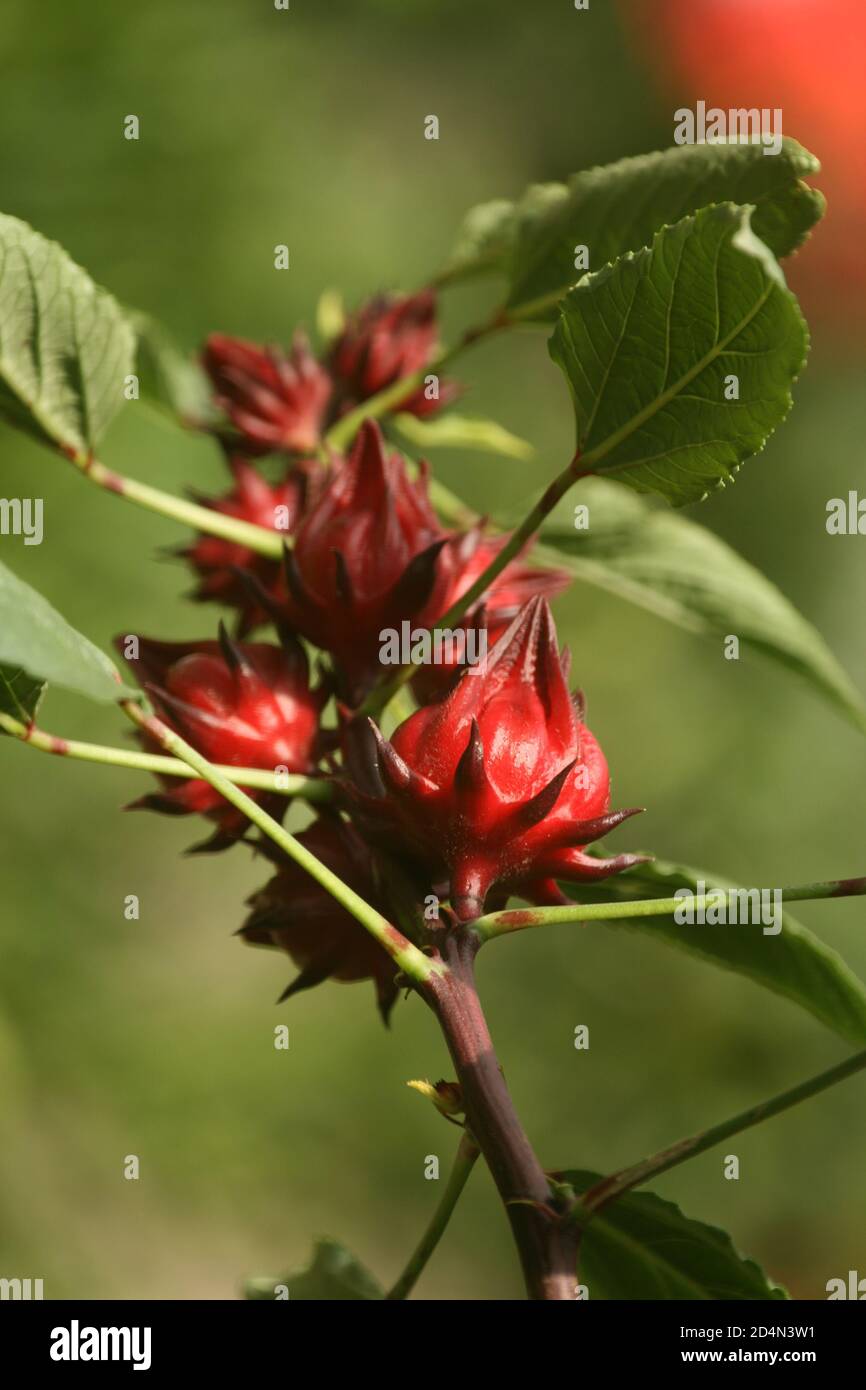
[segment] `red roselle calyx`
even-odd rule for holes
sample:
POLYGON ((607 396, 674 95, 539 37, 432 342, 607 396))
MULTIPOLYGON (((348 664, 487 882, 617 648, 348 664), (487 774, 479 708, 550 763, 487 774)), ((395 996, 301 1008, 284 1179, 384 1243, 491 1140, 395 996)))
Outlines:
MULTIPOLYGON (((280 1001, 327 979, 348 982, 372 979, 379 1008, 385 1023, 398 993, 395 963, 366 930, 300 867, 283 855, 274 856, 279 865, 278 873, 249 900, 252 911, 239 934, 250 944, 277 947, 287 952, 300 972, 280 997, 280 1001)), ((320 819, 296 838, 354 890, 387 916, 387 908, 368 848, 352 827, 336 818, 320 819)))
POLYGON ((285 450, 302 453, 314 450, 319 443, 326 409, 334 387, 329 374, 312 354, 304 336, 298 331, 288 354, 278 347, 261 347, 255 343, 221 334, 212 334, 206 341, 202 358, 204 367, 214 387, 216 402, 228 416, 251 452, 267 452, 285 450))
POLYGON ((430 600, 437 578, 437 556, 446 539, 427 497, 425 467, 416 481, 409 478, 403 458, 386 454, 379 425, 368 421, 363 425, 347 458, 336 460, 319 496, 299 525, 293 550, 286 555, 288 598, 285 617, 305 638, 334 655, 343 699, 357 704, 380 676, 381 633, 417 616, 430 600))
MULTIPOLYGON (((209 535, 201 535, 188 547, 180 552, 200 577, 191 597, 197 602, 216 602, 236 609, 238 613, 238 635, 242 637, 268 620, 274 604, 284 603, 285 595, 283 571, 279 561, 271 560, 235 542, 209 535), (259 587, 273 602, 267 608, 257 591, 259 587)), ((197 502, 222 514, 286 534, 294 531, 323 471, 322 465, 314 461, 305 461, 294 466, 282 481, 272 485, 247 461, 237 455, 228 462, 234 479, 234 488, 221 498, 194 497, 197 502)))
POLYGON ((460 921, 470 921, 482 913, 489 894, 499 901, 512 892, 540 904, 565 901, 555 880, 594 881, 639 863, 642 857, 626 854, 606 860, 587 855, 584 850, 636 811, 609 812, 609 775, 605 758, 569 692, 547 601, 536 597, 523 609, 490 653, 482 673, 466 672, 444 701, 417 711, 396 730, 389 744, 369 720, 369 739, 356 724, 347 738, 350 774, 345 790, 374 835, 399 845, 429 872, 431 882, 448 879, 451 906, 460 921))
MULTIPOLYGON (((349 320, 330 352, 328 364, 336 384, 338 413, 343 413, 401 379, 427 366, 435 354, 437 346, 436 299, 431 291, 423 291, 408 297, 384 295, 369 300, 349 320)), ((400 404, 399 410, 422 416, 432 413, 458 393, 455 384, 439 384, 437 395, 421 387, 400 404)))
MULTIPOLYGON (((320 749, 319 717, 327 692, 310 689, 307 658, 300 644, 286 635, 281 646, 262 643, 239 644, 231 641, 221 626, 219 642, 164 642, 138 638, 139 658, 126 660, 140 682, 148 691, 161 718, 210 761, 217 764, 305 774, 313 772, 320 749)), ((132 805, 174 815, 205 814, 218 823, 217 835, 198 848, 221 849, 244 835, 248 821, 204 780, 183 780, 164 778, 165 790, 144 797, 132 805)), ((283 796, 253 790, 249 793, 279 819, 286 804, 283 796)), ((125 655, 128 639, 117 640, 118 649, 125 655)))

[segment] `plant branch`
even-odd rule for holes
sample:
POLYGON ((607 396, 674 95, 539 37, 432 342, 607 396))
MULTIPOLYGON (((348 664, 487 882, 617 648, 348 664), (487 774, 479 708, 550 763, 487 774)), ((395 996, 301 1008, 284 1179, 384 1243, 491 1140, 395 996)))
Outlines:
POLYGON ((447 1183, 432 1218, 419 1243, 410 1258, 403 1272, 385 1297, 389 1300, 402 1300, 406 1298, 416 1283, 446 1228, 480 1151, 470 1133, 465 1132, 461 1138, 447 1183))
MULTIPOLYGON (((430 474, 427 480, 427 494, 431 503, 442 519, 459 528, 470 528, 479 521, 478 514, 436 478, 430 474)), ((419 466, 414 463, 415 477, 419 474, 419 466)))
MULTIPOLYGON (((33 725, 27 725, 0 711, 0 728, 29 747, 47 753, 89 763, 140 770, 160 775, 189 779, 199 776, 187 763, 174 758, 66 739, 49 733, 33 725)), ((298 796, 315 803, 331 801, 335 792, 330 781, 291 774, 277 774, 269 770, 215 764, 217 771, 233 783, 291 797, 298 796)))
POLYGON ((281 560, 285 538, 283 534, 224 514, 165 492, 117 473, 93 458, 64 450, 64 454, 83 475, 103 489, 180 523, 237 544, 269 558, 281 560))
MULTIPOLYGON (((738 900, 738 894, 748 890, 722 889, 710 894, 603 903, 505 910, 481 916, 472 923, 472 929, 483 943, 498 936, 527 928, 558 924, 670 915, 685 908, 696 913, 709 907, 721 907, 720 892, 724 893, 727 908, 731 908, 738 900)), ((866 895, 866 876, 805 884, 781 889, 782 902, 846 897, 866 895)))
MULTIPOLYGON (((573 279, 552 291, 517 306, 510 310, 504 306, 499 312, 502 320, 502 326, 513 326, 525 323, 539 313, 557 306, 571 287, 577 282, 581 275, 576 275, 573 279)), ((476 274, 483 273, 485 269, 493 271, 497 269, 497 251, 476 255, 468 265, 443 270, 429 282, 429 288, 436 290, 446 289, 466 278, 468 272, 476 274)))
POLYGON ((474 978, 474 959, 478 943, 470 931, 458 928, 445 933, 442 950, 447 970, 430 978, 421 991, 437 1015, 457 1072, 468 1125, 484 1156, 507 1211, 519 1252, 529 1297, 535 1300, 574 1300, 578 1230, 563 1223, 563 1213, 555 1209, 553 1192, 515 1112, 483 1015, 474 978))
MULTIPOLYGON (((479 577, 432 627, 431 632, 453 627, 485 592, 513 559, 523 550, 559 501, 576 482, 589 474, 580 465, 580 456, 576 453, 568 465, 549 485, 539 500, 479 577)), ((394 694, 413 677, 415 667, 410 664, 400 669, 389 681, 374 689, 361 709, 362 714, 377 716, 387 705, 394 694)))
POLYGON ((628 1191, 704 1152, 725 1140, 787 1110, 866 1068, 866 1051, 861 1051, 835 1066, 770 1099, 758 1104, 728 1120, 681 1141, 603 1180, 585 1193, 577 1208, 570 1215, 579 1225, 628 1191))
POLYGON ((440 351, 423 368, 403 377, 361 403, 336 421, 325 437, 325 445, 331 449, 344 450, 351 442, 363 422, 368 419, 378 419, 396 410, 423 385, 428 374, 437 374, 451 363, 469 347, 509 324, 504 317, 498 314, 487 322, 466 330, 457 343, 440 351))
POLYGON ((164 723, 132 700, 123 700, 119 704, 130 719, 170 754, 181 759, 240 811, 298 865, 302 868, 373 936, 404 974, 417 985, 429 984, 432 978, 443 972, 443 967, 425 954, 275 820, 259 805, 164 723))

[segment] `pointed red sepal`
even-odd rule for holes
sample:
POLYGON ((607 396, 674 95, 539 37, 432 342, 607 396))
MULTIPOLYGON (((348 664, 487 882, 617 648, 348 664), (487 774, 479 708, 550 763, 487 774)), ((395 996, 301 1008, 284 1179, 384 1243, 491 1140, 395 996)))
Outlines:
POLYGON ((242 677, 256 679, 254 669, 240 645, 230 637, 223 621, 221 619, 218 625, 218 639, 221 651, 227 666, 235 674, 242 677))
POLYGON ((513 824, 515 833, 525 832, 538 824, 550 814, 556 804, 565 785, 577 762, 576 757, 559 771, 544 788, 529 800, 525 802, 513 813, 513 824))
POLYGON ((412 612, 423 608, 430 598, 437 576, 437 561, 447 538, 443 537, 434 542, 411 560, 394 587, 390 602, 395 613, 412 612))
POLYGON ((653 856, 644 854, 636 854, 626 853, 608 858, 602 858, 587 854, 579 850, 571 850, 562 855, 562 870, 557 871, 559 878, 568 879, 573 875, 575 882, 602 880, 643 863, 652 862, 653 856))
POLYGON ((322 983, 329 978, 332 973, 334 961, 324 960, 313 965, 309 965, 296 976, 277 998, 276 1004, 281 1004, 298 993, 314 987, 322 983))
POLYGON ((573 827, 575 838, 582 844, 588 844, 600 839, 615 829, 626 820, 645 811, 644 807, 634 807, 607 813, 601 816, 583 822, 579 822, 573 827))
POLYGON ((385 740, 374 720, 369 720, 369 725, 375 738, 379 769, 384 782, 396 793, 409 793, 415 797, 435 795, 438 787, 428 779, 412 772, 390 743, 385 740))
POLYGON ((307 606, 315 602, 311 594, 307 591, 300 574, 294 552, 288 545, 284 544, 283 551, 283 567, 286 584, 290 594, 299 606, 307 606))
POLYGON ((484 792, 489 785, 484 766, 484 748, 477 720, 473 717, 471 724, 469 738, 465 749, 456 768, 454 779, 456 788, 461 792, 479 794, 484 792))
POLYGON ((335 568, 335 584, 337 596, 342 603, 349 607, 354 606, 355 598, 353 585, 343 552, 337 548, 332 551, 335 568))

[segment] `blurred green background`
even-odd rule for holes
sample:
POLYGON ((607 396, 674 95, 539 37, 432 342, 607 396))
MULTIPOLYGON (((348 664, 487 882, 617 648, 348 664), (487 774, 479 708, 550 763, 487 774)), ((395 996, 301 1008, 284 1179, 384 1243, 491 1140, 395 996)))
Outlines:
MULTIPOLYGON (((327 985, 275 1009, 291 964, 234 940, 246 897, 265 877, 242 849, 217 859, 181 857, 199 825, 118 811, 147 784, 140 774, 61 763, 6 741, 0 747, 0 1275, 44 1278, 46 1297, 233 1298, 244 1275, 276 1272, 303 1259, 316 1233, 344 1239, 385 1283, 396 1276, 438 1195, 423 1175, 426 1154, 447 1163, 457 1138, 404 1081, 451 1074, 436 1027, 417 1001, 399 1002, 388 1035, 374 1012, 371 986, 327 985), (274 1051, 273 1026, 290 1024, 291 1050, 274 1051), (124 1155, 140 1156, 141 1180, 123 1180, 124 1155), (124 920, 123 898, 140 894, 141 920, 124 920)), ((189 348, 211 330, 286 340, 296 322, 311 322, 321 289, 338 286, 350 303, 378 288, 418 286, 442 261, 466 206, 581 167, 670 144, 672 101, 660 94, 665 54, 635 34, 627 7, 513 0, 294 0, 286 13, 264 0, 152 0, 145 6, 39 6, 8 0, 0 16, 0 185, 3 207, 57 240, 123 301, 157 314, 189 348), (291 272, 273 271, 276 242, 291 246, 291 272), (423 118, 440 116, 439 143, 423 140, 423 118), (139 115, 141 140, 123 139, 123 118, 139 115)), ((864 872, 862 738, 806 688, 769 664, 723 661, 720 644, 699 641, 599 592, 577 584, 555 609, 614 775, 616 803, 650 808, 615 843, 713 867, 746 883, 777 884, 864 872)), ((834 1063, 847 1048, 815 1021, 757 987, 626 933, 565 927, 504 940, 481 959, 481 988, 515 1102, 548 1165, 616 1168, 834 1063), (574 1051, 576 1024, 590 1025, 590 1051, 574 1051)), ((767 571, 821 631, 865 690, 863 538, 825 535, 825 501, 858 485, 866 420, 862 360, 838 339, 816 296, 817 334, 791 419, 732 489, 700 507, 700 518, 767 571)), ((694 1215, 718 1223, 799 1297, 823 1297, 826 1280, 866 1266, 864 1083, 856 1080, 735 1141, 741 1180, 724 1181, 721 1150, 705 1155, 656 1184, 694 1215)), ((2 538, 1 557, 104 648, 118 631, 191 638, 211 635, 217 614, 182 599, 189 577, 156 552, 183 539, 176 526, 97 492, 22 437, 1 432, 5 495, 46 497, 45 544, 2 538)), ((509 510, 562 466, 573 430, 565 388, 537 334, 504 337, 465 357, 466 409, 496 416, 540 448, 535 466, 480 456, 437 455, 439 475, 485 513, 509 510)), ((418 1291, 427 1298, 500 1299, 522 1292, 509 1232, 487 1174, 480 1169, 418 1291)), ((217 450, 128 405, 103 448, 104 460, 167 489, 222 487, 217 450)), ((803 905, 798 915, 866 977, 864 906, 856 901, 803 905)), ((53 731, 104 742, 126 740, 119 718, 68 696, 49 694, 40 721, 53 731)), ((446 340, 489 302, 490 290, 460 289, 442 304, 446 340)))

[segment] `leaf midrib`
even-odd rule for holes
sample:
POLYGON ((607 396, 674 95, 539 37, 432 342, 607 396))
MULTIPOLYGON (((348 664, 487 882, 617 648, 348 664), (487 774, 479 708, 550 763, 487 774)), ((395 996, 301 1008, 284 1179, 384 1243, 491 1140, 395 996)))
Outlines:
MULTIPOLYGON (((592 468, 658 413, 713 362, 748 325, 755 317, 766 302, 775 286, 770 282, 752 308, 724 338, 717 340, 710 351, 668 388, 650 402, 597 446, 581 457, 582 468, 588 470, 592 468)), ((632 460, 605 469, 607 475, 636 466, 632 460)))

